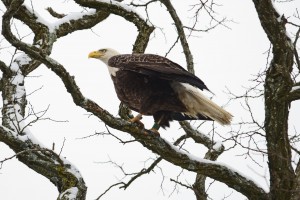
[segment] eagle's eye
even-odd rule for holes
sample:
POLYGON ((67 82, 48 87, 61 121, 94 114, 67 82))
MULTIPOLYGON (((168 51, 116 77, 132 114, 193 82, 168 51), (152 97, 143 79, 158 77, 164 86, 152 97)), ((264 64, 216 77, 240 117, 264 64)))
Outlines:
POLYGON ((98 50, 101 51, 102 53, 106 53, 107 51, 107 49, 100 49, 102 50, 98 50))

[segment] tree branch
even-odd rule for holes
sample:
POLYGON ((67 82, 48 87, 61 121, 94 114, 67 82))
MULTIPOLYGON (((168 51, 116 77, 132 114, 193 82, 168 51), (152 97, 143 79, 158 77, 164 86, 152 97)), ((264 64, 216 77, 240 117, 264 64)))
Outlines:
MULTIPOLYGON (((158 164, 162 159, 163 161, 163 158, 162 157, 158 157, 149 167, 145 169, 145 168, 143 169, 129 180, 126 184, 125 182, 124 185, 119 188, 123 188, 125 189, 134 181, 141 176, 145 174, 147 174, 151 172, 158 164)), ((187 135, 182 135, 184 136, 179 137, 174 143, 175 146, 179 145, 179 143, 183 140, 187 138, 187 135)))
POLYGON ((5 74, 7 75, 5 76, 11 76, 12 73, 8 66, 4 63, 5 62, 0 61, 0 70, 5 74))
MULTIPOLYGON (((183 121, 179 123, 189 137, 193 138, 195 142, 202 144, 208 149, 207 153, 205 155, 204 159, 215 161, 218 157, 220 155, 224 152, 224 148, 223 144, 218 144, 202 133, 201 133, 193 128, 192 127, 188 122, 183 121)), ((205 181, 207 177, 201 173, 197 173, 197 175, 194 183, 192 187, 193 190, 196 196, 197 200, 202 200, 207 198, 207 196, 205 188, 205 181)))
MULTIPOLYGON (((15 152, 18 159, 37 172, 48 178, 58 189, 61 194, 69 188, 74 187, 79 188, 76 197, 79 199, 85 199, 86 191, 87 189, 84 182, 77 169, 72 165, 64 160, 51 150, 42 148, 37 144, 32 143, 30 135, 25 136, 27 137, 18 136, 18 134, 1 126, 0 127, 0 141, 4 142, 15 152)), ((59 199, 63 199, 62 195, 59 199)))
POLYGON ((299 100, 300 98, 300 83, 296 83, 292 88, 290 92, 288 97, 290 102, 297 100, 299 100))
POLYGON ((134 23, 138 30, 138 35, 136 39, 135 43, 133 46, 133 52, 138 53, 143 53, 145 50, 147 46, 149 40, 150 34, 154 31, 154 27, 151 25, 132 9, 129 7, 117 1, 112 0, 110 3, 100 1, 86 0, 75 0, 75 2, 82 6, 92 8, 94 8, 98 10, 105 11, 119 16, 122 17, 128 21, 134 23))
POLYGON ((187 66, 188 71, 194 74, 195 73, 194 66, 193 57, 189 47, 189 45, 186 38, 182 22, 177 14, 175 9, 170 1, 171 0, 160 0, 166 7, 172 18, 175 24, 181 43, 186 58, 187 66))
POLYGON ((45 9, 49 12, 50 15, 56 18, 60 19, 66 16, 66 14, 56 13, 58 12, 54 11, 51 7, 49 7, 45 9))

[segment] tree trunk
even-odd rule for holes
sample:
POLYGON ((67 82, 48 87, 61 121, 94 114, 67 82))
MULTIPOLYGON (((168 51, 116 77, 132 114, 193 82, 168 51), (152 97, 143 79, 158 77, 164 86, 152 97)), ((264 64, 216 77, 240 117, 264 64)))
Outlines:
POLYGON ((293 84, 291 77, 291 73, 293 64, 293 46, 290 39, 286 34, 286 27, 285 29, 286 20, 283 15, 281 16, 275 9, 271 0, 267 0, 261 1, 257 0, 253 0, 262 26, 273 46, 273 58, 266 74, 264 95, 265 99, 265 127, 267 144, 270 175, 270 195, 271 199, 286 200, 291 198, 292 190, 295 180, 295 175, 291 163, 291 148, 288 133, 288 121, 290 101, 288 99, 289 94, 293 84))

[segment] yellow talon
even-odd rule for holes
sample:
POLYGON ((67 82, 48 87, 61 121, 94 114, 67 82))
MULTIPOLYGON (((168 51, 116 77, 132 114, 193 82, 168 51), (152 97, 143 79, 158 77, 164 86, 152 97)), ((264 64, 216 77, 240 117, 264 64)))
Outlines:
POLYGON ((140 121, 142 118, 142 114, 139 114, 133 118, 129 120, 130 122, 140 124, 138 125, 144 127, 144 124, 140 121))
POLYGON ((152 128, 149 130, 155 134, 155 135, 160 136, 160 134, 157 129, 153 128, 152 128))

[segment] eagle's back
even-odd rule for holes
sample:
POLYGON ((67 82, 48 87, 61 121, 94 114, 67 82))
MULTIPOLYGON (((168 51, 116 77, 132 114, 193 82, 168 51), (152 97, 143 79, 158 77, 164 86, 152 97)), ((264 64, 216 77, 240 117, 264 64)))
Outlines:
POLYGON ((197 77, 189 72, 179 65, 164 57, 158 55, 150 54, 122 54, 115 56, 111 57, 108 61, 108 65, 111 67, 118 68, 118 69, 131 71, 142 74, 155 77, 161 79, 172 81, 176 81, 190 84, 197 87, 202 90, 204 89, 208 89, 202 80, 197 77))

